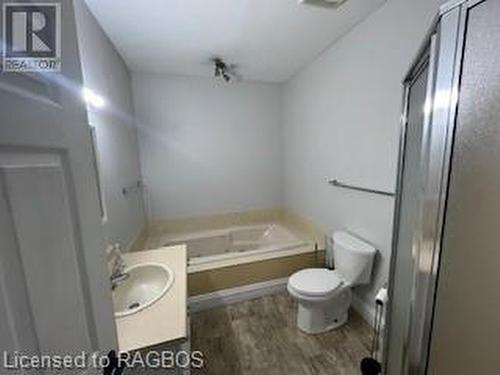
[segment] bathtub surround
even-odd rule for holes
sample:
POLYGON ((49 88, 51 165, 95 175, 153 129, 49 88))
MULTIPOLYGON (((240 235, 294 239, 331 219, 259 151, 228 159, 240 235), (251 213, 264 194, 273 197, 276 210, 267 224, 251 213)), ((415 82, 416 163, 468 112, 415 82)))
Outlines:
POLYGON ((150 193, 153 219, 171 219, 277 207, 281 206, 282 147, 281 126, 281 86, 273 84, 238 82, 224 84, 212 79, 139 73, 133 73, 134 100, 139 124, 140 154, 144 179, 150 193))
POLYGON ((393 191, 395 185, 402 89, 401 81, 441 1, 437 0, 390 0, 327 50, 316 60, 285 85, 284 92, 284 161, 285 165, 284 196, 286 209, 307 218, 322 228, 351 231, 376 247, 379 253, 375 263, 374 280, 370 287, 356 287, 356 304, 360 310, 370 311, 376 291, 387 281, 391 246, 393 198, 335 188, 327 184, 328 178, 337 178, 348 183, 383 190, 393 191))
POLYGON ((324 251, 309 251, 309 252, 288 256, 241 264, 220 268, 210 269, 197 272, 188 272, 188 282, 189 296, 195 296, 206 295, 207 293, 220 292, 224 294, 228 289, 285 278, 302 269, 310 267, 322 267, 324 260, 324 251))
POLYGON ((286 212, 281 208, 269 208, 271 209, 254 210, 239 212, 221 213, 213 215, 205 215, 190 217, 182 217, 174 219, 160 220, 156 220, 151 222, 148 228, 150 238, 167 234, 178 234, 203 230, 210 230, 219 229, 232 226, 260 224, 262 223, 282 220, 286 212))
POLYGON ((252 228, 275 223, 290 231, 290 235, 297 239, 297 246, 284 248, 262 253, 236 253, 237 257, 228 257, 228 259, 213 259, 208 262, 202 262, 195 258, 189 267, 189 295, 200 295, 242 286, 254 283, 264 282, 290 276, 295 271, 309 267, 319 267, 324 265, 325 232, 315 226, 310 222, 300 217, 291 214, 282 209, 270 209, 245 212, 161 221, 153 223, 144 246, 136 250, 156 248, 164 245, 176 237, 196 236, 197 232, 207 235, 232 227, 252 228))
POLYGON ((153 221, 146 227, 133 248, 133 250, 141 250, 157 246, 158 240, 163 236, 190 232, 214 230, 234 226, 243 226, 254 225, 272 222, 280 222, 295 232, 301 233, 301 236, 307 238, 314 243, 318 249, 325 249, 325 237, 328 232, 325 228, 320 227, 310 220, 286 210, 283 208, 276 208, 272 209, 254 210, 248 211, 227 213, 212 215, 205 215, 194 217, 184 217, 176 219, 162 220, 157 220, 153 221))
POLYGON ((194 254, 199 250, 204 252, 206 262, 195 260, 191 263, 190 269, 197 271, 224 267, 266 259, 289 256, 319 250, 323 250, 327 247, 325 242, 326 232, 309 221, 299 216, 282 209, 271 209, 215 215, 152 222, 146 230, 146 235, 135 245, 134 250, 152 249, 181 242, 191 244, 191 252, 192 257, 203 254, 194 254), (238 244, 232 242, 241 236, 265 236, 253 239, 263 241, 259 249, 259 254, 252 255, 247 251, 234 257, 218 256, 219 253, 225 253, 227 249, 231 255, 238 252, 236 248, 230 247, 238 244), (283 245, 281 249, 278 244, 283 245))
POLYGON ((232 226, 218 230, 206 231, 199 231, 177 235, 168 235, 160 237, 160 246, 171 246, 181 244, 186 244, 188 251, 188 256, 190 260, 190 269, 201 270, 217 268, 254 261, 255 257, 260 260, 273 258, 287 254, 294 254, 300 252, 307 252, 314 249, 314 245, 311 241, 301 238, 280 223, 274 222, 256 225, 244 226, 232 226))
POLYGON ((88 105, 87 109, 90 125, 95 127, 99 164, 107 216, 104 227, 107 243, 121 243, 126 251, 139 235, 145 223, 142 195, 140 190, 124 196, 122 189, 133 185, 142 179, 140 169, 137 129, 135 124, 130 73, 124 62, 83 1, 75 1, 75 6, 79 43, 82 65, 84 85, 94 93, 104 98, 105 105, 101 108, 88 105))

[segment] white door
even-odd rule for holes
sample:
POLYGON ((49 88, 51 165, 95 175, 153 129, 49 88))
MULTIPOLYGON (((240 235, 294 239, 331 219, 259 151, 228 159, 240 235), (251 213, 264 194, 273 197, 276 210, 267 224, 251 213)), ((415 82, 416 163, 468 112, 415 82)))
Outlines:
POLYGON ((0 72, 0 350, 40 353, 65 353, 116 349, 116 336, 111 303, 111 295, 105 262, 105 245, 101 228, 100 213, 90 134, 84 104, 80 96, 82 80, 72 0, 62 0, 61 4, 62 24, 61 40, 62 52, 62 69, 60 73, 31 73, 27 74, 0 72))

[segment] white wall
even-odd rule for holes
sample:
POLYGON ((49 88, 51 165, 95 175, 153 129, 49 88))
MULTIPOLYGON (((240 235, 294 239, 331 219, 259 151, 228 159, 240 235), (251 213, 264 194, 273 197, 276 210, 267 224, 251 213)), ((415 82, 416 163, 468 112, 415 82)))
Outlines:
POLYGON ((144 225, 145 221, 142 199, 140 192, 126 196, 122 195, 122 188, 127 187, 141 180, 137 134, 137 129, 135 124, 131 88, 131 79, 130 74, 124 62, 111 43, 83 1, 75 1, 77 23, 84 82, 85 86, 104 97, 107 103, 104 109, 88 108, 90 122, 96 129, 102 180, 103 184, 108 219, 104 226, 107 243, 121 242, 125 247, 130 245, 138 235, 144 225))
POLYGON ((280 85, 235 82, 228 84, 221 83, 213 79, 134 73, 133 78, 134 100, 138 119, 142 169, 144 178, 150 192, 153 218, 162 219, 241 211, 281 206, 282 146, 281 121, 282 111, 280 85))
POLYGON ((284 185, 286 207, 309 218, 327 230, 347 229, 372 243, 381 251, 376 263, 374 287, 359 287, 357 295, 366 301, 372 301, 373 292, 387 280, 392 232, 393 199, 331 187, 326 182, 328 178, 337 178, 348 183, 379 189, 394 191, 395 187, 399 134, 399 123, 402 95, 402 80, 438 9, 439 0, 389 0, 386 4, 326 51, 313 63, 308 66, 288 83, 285 90, 284 107, 285 170, 284 185))

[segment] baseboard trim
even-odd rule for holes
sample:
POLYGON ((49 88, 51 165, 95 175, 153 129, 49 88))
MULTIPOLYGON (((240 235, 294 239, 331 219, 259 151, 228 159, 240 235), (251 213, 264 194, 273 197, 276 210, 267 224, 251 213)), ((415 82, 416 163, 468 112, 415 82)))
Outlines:
POLYGON ((190 297, 188 301, 191 312, 201 311, 236 303, 261 297, 267 295, 278 293, 285 291, 288 280, 288 278, 281 278, 268 281, 256 283, 209 293, 190 297))
MULTIPOLYGON (((189 307, 191 312, 197 312, 257 298, 268 295, 286 291, 286 286, 289 278, 281 278, 272 280, 246 285, 190 297, 188 298, 189 307)), ((369 324, 373 327, 375 316, 375 306, 370 304, 353 294, 351 307, 369 324)))

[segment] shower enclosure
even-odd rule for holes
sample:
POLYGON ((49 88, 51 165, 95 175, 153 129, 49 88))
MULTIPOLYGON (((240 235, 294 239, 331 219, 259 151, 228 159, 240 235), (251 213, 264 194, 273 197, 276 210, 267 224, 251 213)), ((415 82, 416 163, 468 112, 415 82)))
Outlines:
POLYGON ((500 284, 500 0, 463 0, 449 2, 443 6, 404 82, 405 87, 397 194, 395 214, 385 349, 385 373, 389 375, 416 374, 478 374, 497 373, 500 363, 500 352, 497 348, 500 326, 494 312, 500 311, 500 293, 496 290, 500 284))

